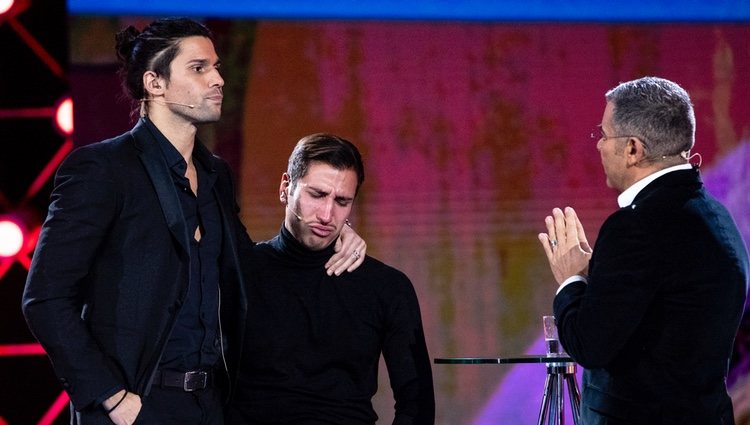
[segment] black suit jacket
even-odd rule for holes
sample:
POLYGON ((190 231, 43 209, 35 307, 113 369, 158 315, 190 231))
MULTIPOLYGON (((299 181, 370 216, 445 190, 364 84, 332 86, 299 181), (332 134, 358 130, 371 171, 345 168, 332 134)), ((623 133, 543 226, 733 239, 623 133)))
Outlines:
MULTIPOLYGON (((113 139, 80 148, 70 154, 58 170, 48 215, 41 232, 23 296, 23 310, 30 328, 49 355, 56 374, 69 395, 75 409, 82 413, 81 423, 93 423, 106 418, 94 401, 118 386, 143 396, 148 394, 152 377, 187 292, 189 265, 188 231, 173 180, 156 140, 142 120, 131 131, 113 139)), ((223 234, 220 269, 222 327, 229 346, 229 363, 235 366, 240 353, 245 299, 237 257, 252 244, 238 217, 233 185, 226 163, 210 154, 200 142, 194 147, 212 158, 217 177, 213 190, 221 213, 223 234)))
POLYGON ((588 284, 577 282, 564 287, 554 299, 554 309, 562 344, 570 355, 585 368, 581 412, 585 425, 692 424, 734 424, 731 403, 726 391, 725 379, 733 342, 744 306, 748 276, 748 253, 734 222, 726 209, 705 191, 697 170, 679 170, 659 177, 640 192, 631 206, 622 208, 610 216, 601 228, 589 266, 588 284))

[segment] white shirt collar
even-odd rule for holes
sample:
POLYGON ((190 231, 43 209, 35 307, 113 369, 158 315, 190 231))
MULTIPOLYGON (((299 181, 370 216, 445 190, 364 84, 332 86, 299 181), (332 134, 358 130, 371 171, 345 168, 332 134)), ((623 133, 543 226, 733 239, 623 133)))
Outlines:
POLYGON ((633 201, 640 191, 656 179, 670 172, 681 170, 687 170, 692 169, 692 165, 688 163, 686 164, 682 164, 666 168, 649 175, 633 184, 619 195, 617 199, 620 207, 625 207, 631 205, 633 201))

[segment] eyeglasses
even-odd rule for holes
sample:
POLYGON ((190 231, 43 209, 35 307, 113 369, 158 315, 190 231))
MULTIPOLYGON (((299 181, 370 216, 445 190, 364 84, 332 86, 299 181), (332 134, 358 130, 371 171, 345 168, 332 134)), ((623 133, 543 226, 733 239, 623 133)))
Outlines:
POLYGON ((607 139, 626 138, 634 138, 640 141, 644 148, 644 149, 648 150, 649 146, 645 139, 642 137, 634 135, 620 135, 608 136, 604 131, 601 124, 595 127, 591 133, 590 136, 592 140, 598 143, 600 141, 606 141, 607 139))
POLYGON ((596 142, 600 141, 606 141, 607 139, 624 138, 632 138, 630 137, 638 138, 642 140, 640 137, 632 135, 620 135, 608 136, 604 131, 601 125, 597 125, 592 131, 590 135, 591 139, 596 142))

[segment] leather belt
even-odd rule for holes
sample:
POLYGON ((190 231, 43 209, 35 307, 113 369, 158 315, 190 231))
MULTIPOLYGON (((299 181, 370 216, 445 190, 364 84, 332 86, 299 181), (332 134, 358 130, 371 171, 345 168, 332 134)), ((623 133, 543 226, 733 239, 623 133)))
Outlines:
POLYGON ((203 370, 183 372, 167 370, 157 370, 154 378, 153 385, 164 388, 176 388, 188 392, 205 389, 211 386, 213 382, 213 372, 203 370))

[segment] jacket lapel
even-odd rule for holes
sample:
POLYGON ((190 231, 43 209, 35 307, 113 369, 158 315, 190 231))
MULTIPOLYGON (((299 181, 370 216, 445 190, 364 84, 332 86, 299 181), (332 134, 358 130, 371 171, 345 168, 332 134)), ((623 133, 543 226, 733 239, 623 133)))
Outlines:
POLYGON ((140 158, 155 189, 168 227, 173 236, 185 253, 189 255, 189 242, 187 229, 182 209, 169 169, 155 140, 143 122, 139 121, 137 125, 130 131, 140 158))

